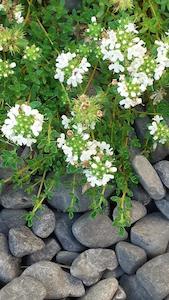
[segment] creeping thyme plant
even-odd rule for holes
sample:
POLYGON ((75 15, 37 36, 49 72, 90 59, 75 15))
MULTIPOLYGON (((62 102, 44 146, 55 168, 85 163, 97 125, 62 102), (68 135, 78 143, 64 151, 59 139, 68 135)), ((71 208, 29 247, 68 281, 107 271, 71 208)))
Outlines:
POLYGON ((27 0, 19 1, 2 0, 0 6, 0 84, 1 92, 0 97, 1 121, 1 167, 12 169, 11 176, 1 179, 1 186, 11 183, 24 188, 29 192, 35 194, 33 210, 28 213, 27 220, 30 226, 37 211, 45 200, 51 198, 53 190, 59 183, 62 176, 66 174, 72 174, 72 202, 68 210, 71 217, 74 211, 75 197, 73 193, 75 186, 81 184, 85 194, 92 194, 91 213, 94 217, 104 209, 106 201, 104 197, 107 186, 113 186, 112 205, 117 205, 118 211, 114 224, 123 233, 124 228, 130 225, 130 215, 132 192, 133 185, 138 183, 131 166, 131 154, 134 147, 147 156, 160 144, 167 144, 169 140, 169 128, 168 124, 169 110, 169 105, 167 97, 169 77, 169 12, 168 1, 156 0, 83 0, 80 9, 69 11, 62 0, 40 1, 27 0), (134 133, 134 122, 137 117, 150 117, 150 123, 147 127, 147 140, 141 145, 134 133))

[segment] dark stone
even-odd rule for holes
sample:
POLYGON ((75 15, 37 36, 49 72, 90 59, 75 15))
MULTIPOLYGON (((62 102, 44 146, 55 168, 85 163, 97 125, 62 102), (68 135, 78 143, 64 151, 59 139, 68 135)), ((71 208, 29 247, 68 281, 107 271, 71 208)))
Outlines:
POLYGON ((157 212, 158 213, 153 213, 146 216, 144 218, 140 220, 132 227, 131 232, 131 242, 134 244, 139 246, 145 250, 149 257, 153 257, 163 253, 166 251, 169 240, 169 222, 162 214, 157 212))
POLYGON ((56 256, 56 261, 57 263, 65 265, 70 266, 73 262, 79 255, 79 253, 75 252, 64 251, 60 251, 56 256))
POLYGON ((131 244, 127 242, 123 242, 123 241, 117 244, 115 250, 116 248, 116 253, 118 261, 121 267, 124 271, 126 273, 130 275, 135 273, 139 267, 140 267, 146 262, 147 258, 146 252, 141 248, 137 246, 131 244))
POLYGON ((0 212, 0 232, 6 234, 8 234, 9 230, 14 227, 18 227, 22 226, 26 224, 26 220, 25 216, 27 212, 26 210, 20 209, 2 209, 0 212))
POLYGON ((64 250, 70 251, 73 252, 80 252, 86 249, 84 246, 79 243, 80 242, 76 240, 72 233, 72 229, 71 229, 73 224, 77 219, 79 216, 76 215, 73 219, 70 219, 68 214, 64 213, 56 213, 56 222, 55 231, 54 231, 57 238, 61 244, 64 250))
POLYGON ((4 188, 0 197, 0 203, 1 203, 3 207, 7 208, 16 209, 29 208, 33 207, 33 195, 28 195, 24 190, 24 189, 19 188, 16 190, 14 189, 12 185, 9 185, 4 188))

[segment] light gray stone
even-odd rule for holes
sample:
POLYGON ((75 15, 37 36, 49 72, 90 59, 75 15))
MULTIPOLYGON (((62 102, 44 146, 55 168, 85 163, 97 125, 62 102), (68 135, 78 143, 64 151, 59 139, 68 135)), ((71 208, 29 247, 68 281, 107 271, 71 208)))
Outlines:
POLYGON ((141 185, 135 185, 133 188, 132 186, 133 198, 134 199, 139 202, 143 204, 144 205, 146 205, 150 203, 151 199, 147 192, 143 189, 141 185))
POLYGON ((60 251, 56 256, 56 262, 64 265, 70 266, 75 259, 79 256, 79 253, 75 252, 64 251, 60 251))
POLYGON ((166 192, 160 179, 157 173, 153 167, 150 163, 145 156, 141 155, 136 155, 132 162, 133 167, 135 171, 139 178, 139 180, 142 185, 147 192, 150 196, 151 198, 155 200, 159 200, 165 197, 165 194, 166 192))
POLYGON ((36 263, 29 267, 24 271, 22 275, 26 276, 30 276, 40 281, 44 286, 46 288, 47 294, 46 298, 49 299, 61 299, 65 297, 80 297, 84 295, 85 291, 84 287, 82 283, 79 279, 75 278, 68 273, 62 270, 58 264, 52 262, 46 261, 42 261, 36 263))
POLYGON ((95 218, 91 217, 90 213, 86 213, 83 215, 76 221, 75 222, 72 227, 72 231, 74 235, 79 242, 87 247, 92 248, 97 248, 101 247, 105 248, 110 246, 116 243, 121 240, 124 240, 128 237, 127 232, 125 232, 124 237, 120 236, 117 228, 112 226, 112 221, 108 216, 104 215, 97 215, 95 218))
POLYGON ((84 300, 95 300, 93 299, 102 300, 112 300, 112 299, 116 292, 118 288, 118 281, 114 278, 108 278, 110 279, 106 279, 102 280, 93 286, 89 288, 85 296, 79 299, 84 300))
POLYGON ((163 253, 166 251, 169 240, 169 222, 162 214, 157 212, 158 213, 153 213, 146 216, 144 218, 140 220, 132 227, 131 232, 131 242, 134 244, 139 246, 145 250, 149 257, 153 257, 163 253))
POLYGON ((117 278, 121 277, 124 273, 123 269, 119 266, 117 268, 111 271, 112 270, 106 270, 103 274, 102 278, 106 279, 109 278, 117 278))
POLYGON ((46 294, 46 290, 40 281, 28 276, 21 276, 23 277, 16 278, 14 279, 4 287, 0 290, 0 299, 3 300, 20 300, 18 299, 27 300, 41 300, 45 299, 46 294))
POLYGON ((26 224, 26 220, 25 216, 27 211, 23 209, 2 209, 0 212, 0 232, 6 234, 8 234, 9 230, 14 227, 18 227, 22 226, 26 224))
POLYGON ((115 295, 112 300, 126 300, 127 298, 126 299, 126 294, 122 287, 119 286, 117 292, 116 291, 115 295))
MULTIPOLYGON (((130 220, 131 224, 135 223, 137 221, 142 218, 147 214, 147 210, 145 206, 141 203, 137 201, 133 200, 132 201, 132 205, 130 214, 131 214, 130 220)), ((117 214, 117 207, 116 207, 113 212, 113 217, 115 220, 115 218, 117 214)))
POLYGON ((130 275, 130 274, 134 274, 138 268, 142 266, 146 261, 147 260, 147 256, 145 250, 137 246, 131 244, 127 242, 122 241, 117 244, 115 249, 116 251, 117 258, 120 265, 124 272, 130 275))
POLYGON ((56 213, 56 222, 55 229, 54 231, 56 236, 63 248, 65 250, 73 252, 80 252, 86 249, 86 247, 85 247, 78 242, 72 233, 72 226, 79 216, 76 215, 73 219, 70 219, 68 214, 64 213, 56 213))
POLYGON ((61 249, 61 248, 58 242, 53 238, 49 238, 45 240, 44 239, 45 245, 45 247, 43 249, 36 252, 35 252, 27 257, 27 264, 31 265, 32 264, 42 260, 52 260, 52 259, 61 249))
POLYGON ((28 195, 22 188, 18 188, 17 190, 14 189, 12 185, 9 185, 4 188, 0 197, 0 203, 1 203, 3 207, 7 208, 16 209, 29 208, 33 207, 33 195, 28 195))
POLYGON ((139 283, 136 277, 136 275, 123 275, 120 280, 120 284, 124 290, 126 294, 127 298, 127 300, 154 300, 148 293, 139 283))
POLYGON ((165 160, 161 161, 160 161, 154 165, 154 167, 158 174, 161 180, 166 187, 169 188, 169 161, 165 160))
POLYGON ((33 222, 32 231, 38 236, 42 238, 46 238, 54 231, 55 227, 55 216, 54 212, 45 205, 42 205, 42 209, 38 210, 38 211, 36 214, 36 218, 34 218, 33 222))
POLYGON ((4 234, 0 234, 0 282, 2 283, 6 283, 10 281, 16 277, 20 275, 21 271, 20 266, 20 259, 13 257, 10 252, 8 246, 8 242, 6 237, 4 234))
POLYGON ((117 259, 115 254, 113 250, 107 249, 101 249, 97 248, 99 249, 90 249, 85 251, 78 256, 73 262, 70 269, 71 274, 76 277, 82 280, 85 285, 89 286, 97 282, 101 277, 103 273, 106 269, 110 270, 114 270, 118 265, 117 259))
POLYGON ((161 300, 168 296, 169 292, 169 252, 164 254, 156 257, 152 259, 145 264, 138 270, 136 274, 137 278, 140 283, 144 288, 151 296, 153 300, 161 300))
POLYGON ((22 226, 22 227, 10 229, 9 234, 9 247, 12 254, 17 257, 22 257, 33 253, 44 248, 45 246, 44 242, 39 238, 34 235, 30 229, 25 226, 22 226))

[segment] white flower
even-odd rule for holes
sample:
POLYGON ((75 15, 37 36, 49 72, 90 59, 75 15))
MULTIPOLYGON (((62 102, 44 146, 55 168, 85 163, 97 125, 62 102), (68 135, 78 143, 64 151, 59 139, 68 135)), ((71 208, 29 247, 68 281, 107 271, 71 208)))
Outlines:
POLYGON ((137 34, 138 32, 136 29, 136 27, 134 23, 127 23, 129 24, 125 25, 125 28, 127 32, 132 32, 137 34))
POLYGON ((97 20, 95 16, 94 15, 91 19, 92 24, 93 23, 97 23, 97 20))
POLYGON ((10 65, 10 68, 15 68, 16 67, 16 63, 15 62, 11 62, 13 63, 10 63, 9 67, 10 65))
POLYGON ((8 119, 5 120, 4 124, 1 129, 1 130, 6 137, 13 142, 21 146, 23 145, 27 145, 29 147, 34 143, 36 142, 36 138, 42 130, 43 120, 43 116, 37 111, 39 110, 31 109, 30 105, 24 104, 20 105, 16 104, 15 107, 11 108, 7 115, 8 119))
POLYGON ((127 56, 128 60, 130 60, 134 58, 137 58, 142 57, 146 54, 147 50, 144 46, 145 43, 141 40, 139 42, 128 48, 127 52, 128 52, 127 56))
POLYGON ((72 120, 68 119, 66 115, 62 115, 61 120, 62 118, 62 124, 66 130, 67 129, 69 128, 69 125, 71 121, 72 120))

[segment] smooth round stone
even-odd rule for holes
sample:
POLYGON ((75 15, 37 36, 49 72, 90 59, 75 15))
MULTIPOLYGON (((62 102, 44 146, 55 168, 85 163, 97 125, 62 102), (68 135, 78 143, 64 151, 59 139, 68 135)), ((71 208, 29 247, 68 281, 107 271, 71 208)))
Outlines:
POLYGON ((21 276, 23 277, 16 278, 14 279, 0 290, 0 299, 3 300, 20 300, 18 299, 28 300, 32 299, 33 300, 41 300, 45 299, 46 294, 46 290, 40 281, 28 276, 21 276))
MULTIPOLYGON (((135 223, 137 221, 142 218, 147 214, 147 210, 145 206, 141 203, 137 201, 133 200, 132 201, 131 216, 130 218, 131 224, 135 223)), ((116 207, 113 212, 113 218, 114 220, 117 214, 117 207, 116 207)))
POLYGON ((165 254, 157 256, 146 263, 138 270, 136 274, 137 278, 140 283, 144 288, 151 296, 153 300, 161 300, 168 296, 169 294, 169 253, 165 253, 165 254))
POLYGON ((30 195, 25 192, 24 189, 19 188, 16 190, 14 189, 12 185, 9 185, 5 187, 0 197, 0 202, 3 207, 6 208, 16 209, 29 208, 33 207, 33 195, 30 195))
POLYGON ((110 279, 106 279, 102 280, 93 286, 89 288, 86 294, 86 295, 79 299, 84 300, 92 300, 96 299, 101 300, 112 300, 112 299, 116 292, 118 288, 118 281, 114 278, 108 278, 110 279))
POLYGON ((57 238, 61 245, 62 245, 63 249, 72 252, 81 252, 87 248, 85 247, 81 244, 79 242, 74 236, 72 232, 72 226, 74 222, 78 219, 79 215, 74 215, 76 216, 72 219, 70 219, 69 215, 65 213, 56 213, 55 218, 56 216, 56 222, 55 229, 54 231, 57 238))
POLYGON ((155 204, 162 214, 168 219, 169 219, 169 201, 167 199, 163 199, 161 200, 157 200, 156 199, 155 204))
POLYGON ((114 251, 109 249, 101 249, 97 248, 99 249, 90 249, 85 251, 78 256, 73 262, 71 266, 70 271, 73 276, 78 278, 81 279, 86 286, 89 286, 97 282, 101 277, 104 271, 108 269, 109 270, 114 270, 118 265, 117 259, 114 251))
POLYGON ((64 251, 60 251, 56 256, 56 261, 57 263, 65 265, 70 266, 73 262, 79 255, 79 253, 75 252, 64 251))
POLYGON ((161 180, 166 187, 169 188, 169 161, 165 160, 161 161, 160 161, 154 165, 154 167, 158 174, 161 180))
POLYGON ((157 173, 153 167, 150 163, 145 156, 141 155, 136 155, 134 159, 132 160, 132 164, 135 171, 139 178, 139 180, 140 182, 151 198, 155 200, 159 200, 165 197, 165 194, 166 192, 162 183, 157 173))
POLYGON ((169 240, 169 222, 162 214, 157 212, 158 213, 153 213, 146 216, 137 222, 131 229, 131 242, 136 245, 139 246, 144 249, 149 257, 153 257, 163 253, 166 251, 169 240))
POLYGON ((151 119, 147 116, 145 117, 139 117, 135 119, 134 125, 137 136, 142 143, 144 143, 144 142, 146 138, 147 133, 148 125, 151 121, 151 119))
POLYGON ((38 211, 36 214, 36 218, 34 218, 33 222, 32 231, 38 236, 42 238, 46 238, 54 231, 55 227, 55 216, 54 212, 45 205, 42 205, 42 209, 38 210, 38 211))
POLYGON ((116 248, 115 248, 118 261, 121 267, 124 271, 126 273, 130 275, 130 274, 134 274, 140 266, 141 267, 147 260, 147 256, 145 250, 137 246, 131 244, 123 241, 116 244, 116 248))
POLYGON ((121 240, 125 240, 128 236, 126 231, 123 237, 119 235, 118 229, 112 225, 112 221, 108 216, 104 215, 97 215, 95 218, 91 217, 90 213, 85 213, 79 218, 74 223, 72 227, 72 231, 75 237, 79 242, 87 247, 92 248, 105 248, 115 244, 119 241, 121 240))
POLYGON ((35 252, 27 257, 27 264, 31 265, 32 264, 42 260, 52 260, 55 255, 61 250, 61 248, 58 242, 53 238, 49 238, 45 240, 44 239, 45 245, 45 247, 43 249, 36 252, 35 252))
POLYGON ((22 257, 33 253, 44 248, 45 246, 44 242, 39 238, 33 234, 31 230, 25 226, 22 226, 22 227, 10 229, 9 234, 9 247, 12 254, 17 257, 22 257))
POLYGON ((22 226, 26 224, 26 220, 25 216, 27 212, 26 210, 22 209, 2 209, 0 212, 0 232, 6 234, 8 234, 9 230, 14 227, 18 227, 22 226))
POLYGON ((145 289, 141 286, 136 277, 136 275, 123 275, 120 279, 120 284, 124 290, 126 294, 127 298, 127 300, 154 300, 145 289))
POLYGON ((46 299, 60 299, 68 297, 80 297, 84 295, 85 294, 85 290, 83 285, 81 281, 78 279, 72 276, 68 273, 62 270, 58 264, 52 262, 46 261, 42 261, 34 264, 27 268, 22 274, 22 275, 26 276, 30 276, 40 281, 46 289, 47 293, 46 299))

